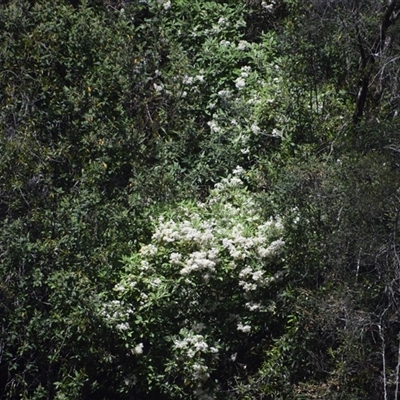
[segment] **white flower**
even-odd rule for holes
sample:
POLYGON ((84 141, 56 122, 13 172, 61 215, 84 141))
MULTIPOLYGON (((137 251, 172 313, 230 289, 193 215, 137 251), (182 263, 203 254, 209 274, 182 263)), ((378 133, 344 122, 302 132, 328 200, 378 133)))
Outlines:
POLYGON ((121 324, 117 324, 116 327, 118 330, 123 331, 128 330, 130 327, 128 323, 119 323, 121 324))
POLYGON ((250 302, 246 303, 246 307, 251 311, 255 311, 260 309, 261 307, 261 305, 257 303, 253 303, 250 302))
POLYGON ((247 41, 243 40, 241 40, 238 45, 238 49, 243 51, 247 49, 250 45, 247 41))
POLYGON ((117 284, 114 288, 115 292, 116 291, 124 292, 125 290, 125 286, 124 286, 121 284, 117 284))
POLYGON ((253 283, 249 283, 244 281, 239 281, 239 285, 243 287, 243 289, 247 292, 251 291, 255 291, 257 288, 257 284, 253 283))
POLYGON ((244 77, 238 77, 235 81, 235 85, 239 90, 243 88, 246 84, 244 79, 242 78, 244 77))
POLYGON ((158 85, 155 83, 154 82, 153 86, 156 92, 158 93, 163 92, 161 91, 165 88, 164 87, 162 84, 158 85))
POLYGON ((275 127, 272 131, 272 136, 277 137, 282 137, 282 133, 277 129, 275 127))
POLYGON ((200 341, 194 344, 194 346, 196 351, 200 351, 204 352, 207 351, 208 347, 208 345, 207 343, 203 341, 200 341))
POLYGON ((143 347, 144 347, 143 343, 139 343, 139 344, 135 346, 135 347, 132 351, 132 353, 138 355, 143 353, 143 347))
POLYGON ((224 47, 228 47, 230 45, 230 41, 225 40, 221 40, 219 44, 220 46, 224 47))
POLYGON ((282 238, 281 238, 277 240, 272 242, 268 248, 269 252, 273 254, 276 254, 285 244, 285 243, 282 238))
POLYGON ((173 252, 170 256, 170 260, 171 264, 179 264, 181 262, 182 256, 180 253, 173 252))
POLYGON ((142 246, 140 250, 140 251, 143 255, 147 255, 152 256, 156 255, 158 250, 156 246, 153 244, 147 244, 149 245, 142 246))
POLYGON ((215 121, 211 121, 207 122, 207 124, 210 128, 212 132, 216 132, 216 133, 220 131, 221 129, 215 121))
POLYGON ((263 247, 259 247, 261 248, 258 248, 258 253, 261 258, 265 258, 265 257, 269 256, 270 252, 270 250, 263 247))
POLYGON ((239 175, 243 174, 244 170, 241 166, 237 166, 233 171, 232 173, 235 175, 239 175))
POLYGON ((194 78, 196 78, 196 80, 200 82, 204 82, 204 76, 202 75, 198 75, 194 78))
POLYGON ((169 1, 167 1, 163 3, 163 7, 166 11, 167 10, 171 8, 171 1, 167 0, 169 1))
POLYGON ((257 124, 253 123, 251 126, 251 129, 254 134, 256 134, 260 132, 260 128, 257 124))
POLYGON ((158 287, 160 286, 162 282, 160 278, 155 278, 151 283, 152 286, 154 287, 158 287))
POLYGON ((241 331, 245 333, 249 333, 251 330, 251 326, 249 325, 244 325, 241 323, 240 322, 237 326, 237 330, 241 331))
POLYGON ((214 347, 210 347, 209 349, 211 353, 218 353, 218 349, 214 347))
POLYGON ((182 81, 183 84, 186 85, 192 85, 194 80, 194 78, 189 76, 185 75, 182 81))
POLYGON ((252 279, 255 281, 261 280, 259 279, 262 278, 263 272, 261 271, 257 271, 252 274, 252 279))
POLYGON ((188 267, 184 267, 184 268, 180 270, 180 274, 184 276, 187 276, 191 271, 192 270, 188 267))
POLYGON ((247 267, 245 268, 240 272, 239 277, 242 278, 248 276, 253 273, 253 269, 251 267, 247 267))
POLYGON ((220 17, 218 21, 218 25, 225 25, 227 22, 226 18, 222 17, 220 17))
POLYGON ((272 11, 274 6, 275 2, 271 2, 269 5, 266 1, 262 1, 261 6, 266 10, 270 12, 272 11))

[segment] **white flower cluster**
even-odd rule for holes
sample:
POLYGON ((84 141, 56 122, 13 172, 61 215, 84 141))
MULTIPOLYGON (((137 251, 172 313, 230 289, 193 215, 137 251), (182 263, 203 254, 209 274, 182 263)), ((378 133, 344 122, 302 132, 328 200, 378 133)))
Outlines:
POLYGON ((244 333, 250 333, 251 329, 251 326, 249 325, 243 325, 242 323, 238 323, 237 328, 237 330, 242 331, 244 333))
POLYGON ((194 81, 194 78, 190 76, 186 75, 183 78, 182 83, 185 85, 192 85, 194 81))
MULTIPOLYGON (((198 333, 194 330, 189 330, 185 328, 179 332, 180 337, 174 340, 173 348, 179 356, 179 360, 184 363, 183 367, 186 373, 190 378, 196 388, 195 395, 198 399, 204 399, 208 398, 206 393, 203 389, 204 383, 210 378, 209 368, 206 364, 204 356, 209 354, 215 360, 218 356, 218 350, 215 346, 210 346, 206 341, 204 336, 198 333)), ((196 324, 200 330, 204 329, 204 324, 196 324)))
POLYGON ((208 278, 207 272, 214 272, 216 264, 216 256, 212 249, 207 252, 201 252, 197 251, 190 254, 189 258, 185 261, 185 267, 180 271, 181 275, 185 276, 189 274, 194 271, 206 272, 205 277, 208 278))
POLYGON ((255 201, 243 188, 243 182, 240 177, 244 172, 243 167, 237 166, 234 170, 232 176, 223 180, 215 186, 207 203, 202 203, 200 208, 212 215, 217 213, 219 217, 218 221, 214 219, 203 220, 199 214, 188 211, 187 219, 167 221, 161 216, 152 238, 154 243, 142 247, 141 254, 150 258, 157 253, 157 246, 171 245, 175 243, 173 251, 168 255, 171 265, 181 266, 180 274, 184 276, 190 276, 194 273, 202 276, 205 281, 209 280, 211 275, 215 273, 219 262, 228 254, 231 259, 231 265, 236 268, 236 263, 248 259, 259 261, 260 270, 248 272, 246 268, 239 275, 239 285, 243 287, 246 292, 254 290, 261 286, 265 286, 269 282, 269 278, 264 277, 262 272, 263 260, 267 259, 278 254, 284 245, 282 238, 271 240, 271 236, 279 236, 284 228, 280 218, 272 218, 264 223, 260 217, 255 201), (189 248, 195 244, 199 246, 199 250, 183 253, 177 250, 182 246, 189 248), (231 197, 235 191, 235 202, 229 201, 223 201, 223 197, 231 197), (249 224, 256 228, 250 231, 248 229, 249 224))
MULTIPOLYGON (((167 243, 179 242, 183 241, 188 242, 195 242, 202 245, 206 245, 214 240, 213 227, 213 223, 209 221, 203 222, 199 221, 199 216, 193 215, 191 219, 185 220, 181 222, 172 220, 166 221, 162 218, 159 219, 159 224, 152 237, 158 244, 167 243)), ((181 256, 174 252, 170 256, 174 263, 180 262, 181 256)))
POLYGON ((155 83, 153 85, 154 89, 156 92, 157 93, 161 93, 163 91, 164 87, 162 83, 159 84, 159 85, 155 83))
POLYGON ((244 78, 242 77, 238 77, 235 81, 235 86, 240 90, 245 87, 246 83, 244 78))
POLYGON ((276 279, 272 277, 264 277, 264 271, 258 269, 254 269, 247 265, 239 274, 239 286, 243 287, 244 291, 247 292, 254 291, 261 287, 264 287, 274 280, 276 279))
POLYGON ((244 40, 240 40, 237 47, 238 47, 239 50, 244 51, 250 48, 251 47, 250 43, 244 40))
POLYGON ((170 9, 172 5, 170 0, 159 0, 158 2, 161 4, 164 9, 164 10, 168 10, 170 9))
POLYGON ((213 326, 222 323, 210 317, 213 312, 224 305, 231 293, 235 293, 234 300, 229 297, 232 307, 233 329, 248 335, 256 329, 261 312, 274 311, 274 303, 265 298, 265 288, 280 276, 271 267, 284 246, 282 221, 277 217, 265 220, 255 197, 246 189, 243 179, 249 174, 240 166, 236 166, 229 177, 217 183, 206 201, 195 203, 183 203, 155 221, 154 231, 150 244, 143 245, 140 251, 127 259, 127 273, 114 288, 116 294, 122 301, 116 300, 104 304, 100 315, 126 340, 131 355, 143 354, 143 337, 137 334, 138 326, 146 326, 148 320, 163 322, 163 311, 169 307, 185 318, 184 326, 178 334, 169 332, 172 342, 166 342, 165 347, 171 373, 180 372, 195 392, 195 399, 210 399, 207 389, 212 368, 221 356, 218 347, 224 348, 221 338, 212 336, 219 330, 213 326))
POLYGON ((271 12, 272 12, 276 3, 274 0, 268 2, 266 1, 262 1, 261 5, 266 11, 271 12))
POLYGON ((216 121, 212 120, 212 121, 207 122, 207 124, 210 128, 211 132, 213 132, 217 133, 221 131, 221 128, 216 121))
POLYGON ((205 354, 214 354, 218 353, 218 349, 216 347, 210 346, 206 343, 204 336, 184 329, 179 333, 183 336, 183 339, 174 341, 174 348, 184 352, 188 358, 192 359, 193 357, 198 356, 202 353, 205 354))
POLYGON ((116 325, 117 329, 121 330, 125 330, 126 324, 120 321, 126 320, 130 315, 134 313, 134 310, 130 307, 126 308, 122 302, 118 300, 114 300, 102 304, 102 309, 98 311, 102 317, 108 322, 111 323, 118 322, 120 326, 116 325))
POLYGON ((221 40, 219 43, 220 46, 222 47, 226 47, 230 46, 231 42, 226 40, 221 40))

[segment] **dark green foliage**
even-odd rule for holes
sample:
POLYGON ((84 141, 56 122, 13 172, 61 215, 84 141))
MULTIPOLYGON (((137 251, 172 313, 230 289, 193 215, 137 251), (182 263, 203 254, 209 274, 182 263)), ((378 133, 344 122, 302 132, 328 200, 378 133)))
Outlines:
MULTIPOLYGON (((0 3, 0 397, 6 399, 108 399, 155 398, 172 392, 183 398, 185 382, 170 382, 162 373, 165 342, 155 336, 148 340, 155 345, 140 366, 148 379, 135 385, 132 374, 139 366, 127 354, 126 341, 119 339, 99 315, 106 299, 114 298, 114 288, 124 272, 122 260, 151 240, 154 216, 171 209, 184 198, 194 203, 206 199, 211 188, 240 164, 245 170, 243 181, 260 197, 264 216, 281 215, 285 226, 285 248, 283 274, 273 290, 266 293, 277 301, 272 324, 259 322, 257 330, 244 344, 237 362, 220 360, 212 379, 222 396, 241 399, 395 399, 399 384, 399 245, 398 236, 399 214, 400 160, 399 123, 398 46, 400 2, 295 0, 257 1, 203 1, 43 0, 7 0, 0 3)), ((166 331, 180 332, 170 308, 166 307, 162 320, 166 331)), ((229 313, 232 298, 219 306, 220 318, 229 313)), ((233 327, 225 326, 218 335, 229 336, 233 327)), ((170 264, 165 261, 163 273, 168 279, 170 264)), ((223 280, 214 287, 229 288, 229 282, 223 280)), ((184 303, 184 293, 176 293, 177 303, 184 303)))

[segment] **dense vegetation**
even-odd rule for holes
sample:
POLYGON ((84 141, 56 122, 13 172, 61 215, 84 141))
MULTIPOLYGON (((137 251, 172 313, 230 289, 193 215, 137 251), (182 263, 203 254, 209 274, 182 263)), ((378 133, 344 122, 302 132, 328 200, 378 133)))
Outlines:
POLYGON ((0 51, 0 398, 8 399, 371 399, 398 400, 400 387, 400 243, 398 239, 400 208, 400 74, 399 70, 400 0, 219 0, 5 0, 0 3, 1 46, 0 51))

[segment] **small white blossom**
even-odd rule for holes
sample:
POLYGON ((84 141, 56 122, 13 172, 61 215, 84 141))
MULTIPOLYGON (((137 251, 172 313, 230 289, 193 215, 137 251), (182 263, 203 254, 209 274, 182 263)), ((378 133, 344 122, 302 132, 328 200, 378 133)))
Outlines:
POLYGON ((219 352, 217 348, 213 347, 210 347, 209 349, 211 353, 218 353, 219 352))
POLYGON ((125 286, 124 286, 121 284, 117 284, 114 288, 115 291, 124 292, 126 290, 125 286))
POLYGON ((261 271, 257 271, 252 274, 252 278, 254 281, 258 281, 262 278, 263 274, 263 272, 261 271))
POLYGON ((271 12, 273 10, 274 6, 275 3, 273 2, 269 3, 265 1, 262 1, 261 5, 266 11, 271 12))
POLYGON ((185 75, 182 81, 183 84, 186 85, 192 85, 194 80, 194 78, 189 76, 185 75))
POLYGON ((241 323, 240 322, 237 326, 237 330, 241 331, 245 333, 249 333, 251 330, 251 326, 249 325, 244 325, 241 323))
POLYGON ((244 77, 238 77, 235 81, 235 85, 239 90, 243 88, 244 86, 245 88, 246 83, 244 79, 242 78, 244 77))
POLYGON ((195 350, 191 348, 191 349, 188 350, 187 355, 189 358, 193 358, 196 354, 196 351, 195 350))
POLYGON ((131 326, 127 323, 119 323, 121 324, 117 324, 116 327, 118 330, 123 331, 128 330, 130 327, 131 326))
POLYGON ((207 122, 208 123, 206 124, 210 127, 211 131, 216 133, 220 131, 221 129, 215 121, 211 121, 207 122))
POLYGON ((239 277, 242 278, 246 277, 252 274, 253 273, 253 269, 251 267, 247 267, 245 268, 240 272, 239 277))
POLYGON ((169 1, 167 1, 163 3, 163 7, 166 11, 167 10, 171 8, 171 1, 167 0, 169 1))
POLYGON ((253 303, 250 302, 246 303, 246 307, 251 311, 255 311, 260 309, 261 307, 261 305, 257 303, 253 303))
POLYGON ((197 81, 202 82, 200 83, 204 82, 204 76, 202 75, 198 75, 195 77, 197 81))
POLYGON ((159 93, 163 91, 164 87, 162 84, 158 85, 155 83, 154 82, 153 86, 156 92, 159 93))
POLYGON ((158 287, 160 286, 162 282, 160 278, 155 278, 151 283, 152 286, 154 287, 158 287))
POLYGON ((132 353, 138 355, 143 353, 143 349, 144 347, 143 343, 139 343, 139 344, 135 346, 135 347, 132 351, 132 353))
POLYGON ((244 170, 241 166, 237 166, 233 171, 232 173, 235 175, 239 175, 243 174, 244 170))
POLYGON ((152 256, 156 255, 158 250, 156 246, 153 244, 147 244, 149 245, 142 246, 140 250, 140 252, 144 255, 152 256))
POLYGON ((220 17, 218 21, 218 25, 226 25, 227 21, 227 19, 223 17, 220 17))
POLYGON ((238 45, 238 49, 243 51, 247 49, 250 45, 247 41, 243 40, 241 40, 238 45))
POLYGON ((173 252, 170 256, 170 260, 171 264, 179 264, 181 262, 182 256, 180 253, 173 252))
POLYGON ((272 131, 272 136, 277 137, 282 137, 282 133, 277 129, 275 127, 272 131))
POLYGON ((256 134, 260 132, 260 128, 257 124, 253 123, 251 126, 251 129, 254 134, 256 134))
POLYGON ((226 40, 221 40, 219 43, 219 45, 223 47, 227 47, 229 46, 231 42, 226 40))

